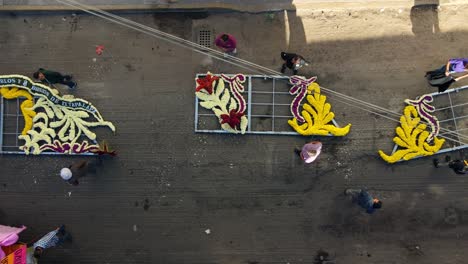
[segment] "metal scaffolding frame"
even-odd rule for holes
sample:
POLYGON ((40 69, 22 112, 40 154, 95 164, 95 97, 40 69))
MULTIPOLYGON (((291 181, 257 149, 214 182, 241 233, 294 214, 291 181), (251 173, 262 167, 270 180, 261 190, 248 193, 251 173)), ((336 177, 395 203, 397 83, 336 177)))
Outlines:
POLYGON ((23 116, 19 109, 20 109, 20 98, 5 100, 3 96, 0 96, 0 154, 21 154, 21 150, 18 150, 19 146, 18 137, 21 133, 19 130, 19 124, 20 120, 23 116), (9 119, 14 119, 15 121, 14 130, 6 130, 5 123, 9 119), (12 144, 12 142, 8 143, 4 140, 6 136, 12 136, 16 139, 14 145, 5 145, 8 144, 12 144), (16 111, 12 113, 8 110, 10 110, 9 104, 14 101, 16 111))
MULTIPOLYGON (((288 131, 275 127, 275 121, 282 120, 286 123, 288 119, 292 119, 293 117, 289 110, 287 114, 278 114, 276 110, 280 107, 290 107, 290 103, 281 103, 277 102, 278 96, 285 95, 291 96, 291 101, 294 97, 290 95, 288 91, 277 91, 277 81, 283 81, 289 84, 289 78, 284 76, 276 75, 278 76, 264 75, 246 75, 246 80, 244 88, 246 90, 243 94, 247 104, 247 111, 246 116, 248 120, 248 125, 245 134, 276 135, 301 135, 288 126, 289 130, 288 131), (265 80, 272 79, 271 91, 260 91, 255 89, 252 84, 253 80, 257 78, 265 80), (271 120, 271 128, 266 130, 256 130, 252 129, 252 118, 262 118, 263 120, 267 119, 271 120), (271 114, 253 114, 252 111, 255 106, 271 106, 271 114), (255 95, 263 95, 271 95, 271 102, 255 102, 255 95)), ((201 106, 199 104, 199 100, 195 95, 195 110, 194 123, 195 127, 194 131, 197 133, 231 133, 220 128, 218 129, 207 129, 201 128, 200 121, 200 117, 212 117, 217 119, 216 115, 212 112, 208 113, 200 113, 201 106)), ((206 74, 197 74, 196 78, 207 76, 206 74)), ((336 127, 340 127, 333 118, 332 122, 336 127)), ((236 76, 233 74, 223 74, 226 76, 231 77, 236 76)), ((220 74, 211 74, 215 76, 220 76, 220 74)), ((329 136, 334 136, 330 134, 329 136)))

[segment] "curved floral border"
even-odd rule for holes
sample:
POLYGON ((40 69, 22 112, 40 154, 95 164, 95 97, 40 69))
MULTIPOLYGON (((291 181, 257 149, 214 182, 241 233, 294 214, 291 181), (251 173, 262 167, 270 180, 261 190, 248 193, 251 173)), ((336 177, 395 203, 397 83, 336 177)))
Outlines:
POLYGON ((312 77, 308 79, 304 78, 306 77, 298 76, 294 75, 289 78, 290 83, 293 85, 290 89, 289 93, 292 95, 296 95, 294 99, 292 101, 290 107, 291 112, 293 116, 298 122, 302 123, 306 122, 304 118, 300 113, 299 111, 300 105, 307 94, 308 88, 308 86, 315 82, 317 78, 318 77, 312 77))
POLYGON ((414 100, 406 99, 405 101, 407 104, 415 106, 416 109, 418 113, 424 120, 430 124, 432 131, 428 137, 426 141, 429 142, 435 137, 439 134, 440 126, 437 117, 433 116, 431 113, 435 111, 435 107, 434 107, 428 103, 433 103, 433 97, 429 94, 425 94, 427 95, 423 95, 418 99, 414 100))
POLYGON ((419 156, 429 156, 435 154, 441 148, 445 141, 444 139, 439 139, 438 137, 434 137, 431 145, 428 141, 430 134, 427 130, 427 125, 421 122, 418 110, 413 104, 404 107, 404 114, 400 118, 400 126, 396 128, 396 134, 398 135, 393 138, 394 143, 398 145, 401 148, 390 155, 385 154, 381 149, 378 152, 382 159, 389 163, 394 163, 401 160, 409 160, 419 156))
MULTIPOLYGON (((293 119, 287 121, 288 123, 295 131, 304 136, 317 135, 326 135, 343 136, 348 134, 350 130, 351 124, 349 124, 344 127, 337 127, 329 123, 334 119, 334 114, 331 110, 331 105, 326 102, 326 96, 321 94, 319 85, 314 82, 303 82, 308 84, 306 91, 307 96, 306 97, 307 103, 303 103, 303 109, 301 113, 305 122, 299 122, 296 114, 293 119)), ((297 104, 297 108, 300 104, 300 100, 295 100, 292 104, 297 104)), ((310 77, 309 81, 316 80, 310 77)))

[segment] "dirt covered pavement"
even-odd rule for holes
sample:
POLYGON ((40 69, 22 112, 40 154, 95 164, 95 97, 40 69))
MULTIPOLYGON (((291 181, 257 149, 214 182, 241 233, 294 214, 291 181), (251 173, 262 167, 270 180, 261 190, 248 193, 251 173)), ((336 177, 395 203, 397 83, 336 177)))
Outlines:
MULTIPOLYGON (((430 157, 389 166, 376 154, 380 148, 389 154, 393 146, 392 140, 397 123, 339 102, 335 96, 326 94, 340 124, 352 123, 351 134, 342 138, 320 138, 324 145, 323 152, 315 163, 305 166, 292 151, 312 138, 282 136, 197 134, 193 133, 195 74, 210 71, 216 73, 250 73, 218 60, 207 66, 202 56, 163 41, 87 15, 66 13, 44 14, 4 13, 0 18, 0 47, 4 50, 0 67, 1 74, 14 73, 28 75, 40 67, 72 73, 80 85, 75 91, 59 90, 91 101, 106 119, 113 122, 117 129, 116 136, 103 129, 97 133, 120 153, 115 159, 106 159, 95 175, 83 179, 79 186, 68 186, 57 176, 60 168, 82 158, 4 155, 0 157, 0 224, 26 224, 23 240, 29 241, 64 223, 73 235, 73 243, 48 251, 42 259, 42 263, 159 263, 163 264, 258 263, 312 263, 318 249, 326 250, 339 263, 465 263, 468 230, 467 179, 446 169, 433 169, 430 157), (346 187, 365 187, 383 200, 383 208, 369 216, 345 200, 342 194, 346 187), (96 56, 95 45, 105 45, 104 55, 96 56)), ((466 57, 468 53, 468 5, 455 2, 442 4, 438 9, 428 6, 412 8, 408 3, 365 7, 358 5, 333 4, 309 5, 295 11, 256 14, 234 13, 188 13, 120 14, 138 22, 190 40, 196 40, 196 29, 206 25, 216 33, 228 32, 238 37, 239 57, 279 71, 281 63, 279 53, 284 50, 300 53, 311 61, 311 65, 300 72, 308 76, 316 75, 321 85, 397 112, 402 112, 404 99, 435 91, 425 83, 424 72, 446 63, 449 57, 466 57)), ((461 100, 467 101, 467 94, 459 93, 461 100)))

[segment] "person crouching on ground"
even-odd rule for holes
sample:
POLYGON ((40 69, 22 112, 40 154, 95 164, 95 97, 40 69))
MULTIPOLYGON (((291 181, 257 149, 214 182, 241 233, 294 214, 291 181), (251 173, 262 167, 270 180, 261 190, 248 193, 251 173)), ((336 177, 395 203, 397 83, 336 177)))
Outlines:
POLYGON ((463 75, 455 78, 451 75, 451 72, 455 73, 459 73, 468 72, 468 58, 456 58, 448 60, 447 64, 435 70, 426 72, 425 76, 428 81, 429 85, 434 86, 432 87, 437 87, 439 92, 443 92, 449 88, 453 83, 458 81, 464 78, 468 77, 468 74, 463 75))
POLYGON ((61 73, 53 71, 42 69, 44 68, 39 68, 39 70, 33 73, 33 77, 38 80, 39 80, 44 84, 50 86, 54 86, 52 85, 58 83, 66 85, 71 89, 76 88, 77 84, 77 83, 72 81, 73 76, 69 75, 62 75, 61 73))
POLYGON ((346 189, 344 192, 346 196, 351 197, 353 203, 357 203, 360 206, 365 209, 368 214, 372 214, 375 210, 380 208, 382 207, 382 203, 379 199, 375 198, 372 197, 367 191, 360 189, 346 189))
POLYGON ((433 159, 433 163, 434 167, 438 168, 441 166, 447 166, 453 170, 456 174, 467 174, 468 172, 468 161, 464 160, 454 160, 452 161, 450 156, 447 155, 445 158, 445 162, 442 162, 442 163, 436 158, 437 159, 433 159))
POLYGON ((215 45, 219 48, 223 50, 227 55, 232 55, 230 56, 237 54, 237 42, 235 38, 230 34, 223 33, 219 35, 218 35, 215 40, 215 45))
POLYGON ((89 166, 89 162, 87 161, 82 161, 71 164, 70 166, 61 169, 60 174, 61 178, 68 182, 70 184, 75 186, 79 184, 79 180, 78 179, 85 176, 88 172, 89 166))
POLYGON ((322 147, 322 143, 318 141, 313 141, 311 142, 306 144, 301 148, 303 149, 295 148, 295 153, 298 154, 305 163, 311 163, 316 160, 316 158, 320 155, 322 147))
POLYGON ((281 73, 285 73, 285 69, 288 68, 292 70, 294 75, 297 75, 298 71, 298 69, 304 66, 300 63, 302 62, 306 65, 309 63, 300 55, 293 53, 289 53, 281 52, 281 57, 285 62, 282 64, 281 73))

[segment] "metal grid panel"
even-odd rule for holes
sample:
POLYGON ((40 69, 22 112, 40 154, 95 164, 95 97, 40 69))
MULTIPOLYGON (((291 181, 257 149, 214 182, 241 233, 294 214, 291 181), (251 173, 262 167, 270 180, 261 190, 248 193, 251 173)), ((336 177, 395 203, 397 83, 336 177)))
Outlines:
POLYGON ((468 105, 467 98, 468 86, 461 87, 450 89, 442 93, 434 93, 430 94, 434 97, 435 114, 439 120, 439 125, 445 130, 440 132, 439 134, 453 140, 446 140, 445 147, 437 153, 442 153, 460 149, 467 148, 468 146, 466 138, 468 138, 468 110, 465 105, 468 105), (452 131, 450 133, 446 130, 452 131))
POLYGON ((211 48, 212 42, 213 42, 211 30, 204 29, 200 29, 198 32, 198 44, 204 46, 208 48, 211 48))
POLYGON ((20 144, 18 137, 21 133, 21 130, 24 126, 24 119, 22 114, 20 110, 20 104, 25 100, 19 98, 6 100, 2 97, 2 138, 1 153, 16 152, 20 152, 18 148, 20 144))
MULTIPOLYGON (((288 77, 280 76, 246 75, 246 81, 244 84, 244 91, 243 95, 247 103, 247 111, 246 115, 249 121, 245 134, 294 135, 300 135, 287 124, 287 120, 294 118, 290 111, 290 105, 293 98, 289 93, 290 86, 288 77)), ((210 133, 230 133, 220 128, 219 120, 212 111, 204 108, 199 105, 199 100, 195 96, 195 132, 210 133)), ((206 74, 196 74, 197 78, 206 76, 206 74)), ((232 77, 235 75, 225 74, 227 76, 232 77)), ((337 125, 334 119, 333 124, 337 125)))
MULTIPOLYGON (((448 138, 444 144, 444 147, 437 152, 438 154, 450 152, 466 148, 468 148, 468 140, 464 139, 468 137, 468 110, 465 105, 468 105, 466 93, 468 93, 468 86, 460 87, 449 89, 444 92, 435 92, 428 95, 433 96, 434 100, 432 104, 435 108, 434 114, 439 120, 440 127, 444 129, 438 134, 448 138)), ((393 149, 392 154, 398 150, 398 145, 395 144, 393 149)), ((416 158, 420 158, 423 156, 418 156, 416 158)))

